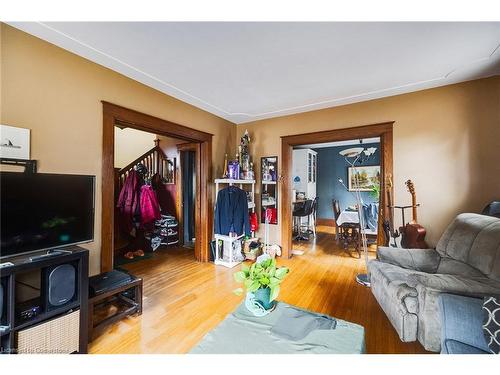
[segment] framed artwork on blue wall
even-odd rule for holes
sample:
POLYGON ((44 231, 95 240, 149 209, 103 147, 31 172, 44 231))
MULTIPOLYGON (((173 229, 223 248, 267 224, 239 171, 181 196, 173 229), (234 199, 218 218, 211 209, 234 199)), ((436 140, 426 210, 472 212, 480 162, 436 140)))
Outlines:
POLYGON ((360 191, 372 191, 375 185, 380 185, 380 165, 375 166, 356 166, 356 176, 354 175, 354 167, 348 167, 348 179, 349 183, 348 187, 349 191, 355 191, 356 183, 355 178, 357 175, 357 179, 360 191))

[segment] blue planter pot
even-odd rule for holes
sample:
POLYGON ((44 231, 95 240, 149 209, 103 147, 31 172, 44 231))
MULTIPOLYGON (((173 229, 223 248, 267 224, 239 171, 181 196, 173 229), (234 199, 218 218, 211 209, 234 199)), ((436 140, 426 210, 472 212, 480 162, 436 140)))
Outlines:
POLYGON ((270 301, 270 288, 259 288, 254 294, 255 300, 261 304, 266 310, 270 310, 274 305, 274 304, 275 303, 270 301))

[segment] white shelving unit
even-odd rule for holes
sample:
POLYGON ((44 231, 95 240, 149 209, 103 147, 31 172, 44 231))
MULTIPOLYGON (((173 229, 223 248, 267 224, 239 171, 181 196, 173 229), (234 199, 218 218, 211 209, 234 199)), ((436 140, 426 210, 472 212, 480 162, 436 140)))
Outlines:
POLYGON ((230 186, 235 185, 239 185, 239 189, 245 190, 242 186, 251 185, 251 201, 248 202, 248 208, 255 212, 255 180, 228 179, 215 179, 216 190, 215 203, 216 203, 218 193, 221 185, 228 185, 230 186))
MULTIPOLYGON (((233 241, 240 240, 245 236, 243 235, 236 237, 231 237, 223 235, 215 234, 214 237, 216 241, 216 251, 214 263, 217 265, 222 265, 226 267, 231 268, 242 262, 239 261, 235 261, 232 256, 232 251, 233 241), (223 249, 219 248, 219 240, 223 240, 224 246, 229 246, 230 252, 230 256, 229 260, 223 260, 223 249)), ((251 212, 255 212, 255 180, 231 179, 215 179, 215 184, 216 188, 215 195, 215 204, 217 204, 217 196, 221 186, 227 185, 231 186, 236 184, 239 188, 248 192, 248 190, 244 189, 244 186, 251 186, 250 196, 252 200, 248 202, 248 208, 251 212)), ((254 236, 254 232, 252 232, 252 237, 254 236)))
MULTIPOLYGON (((221 265, 226 267, 231 268, 241 263, 241 261, 235 260, 233 256, 233 248, 235 241, 240 241, 245 235, 241 235, 237 237, 233 237, 222 235, 214 234, 216 247, 214 264, 221 265), (223 254, 223 248, 229 249, 229 257, 226 259, 224 259, 223 254), (222 246, 218 243, 221 241, 223 242, 222 246)), ((239 248, 241 249, 241 245, 239 248)))
POLYGON ((293 167, 293 175, 292 179, 293 183, 293 187, 296 191, 305 193, 307 199, 314 199, 316 195, 317 160, 317 152, 311 149, 293 149, 293 159, 292 163, 293 167), (298 182, 294 180, 298 178, 298 182))

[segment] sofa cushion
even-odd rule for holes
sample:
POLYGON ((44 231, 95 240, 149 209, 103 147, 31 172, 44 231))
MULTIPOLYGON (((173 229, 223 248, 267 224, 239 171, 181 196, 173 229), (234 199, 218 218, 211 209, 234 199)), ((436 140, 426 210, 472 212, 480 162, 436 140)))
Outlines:
POLYGON ((465 263, 446 257, 442 257, 437 270, 437 274, 443 274, 460 275, 468 277, 479 277, 484 276, 482 273, 473 267, 465 263))
POLYGON ((417 286, 444 293, 448 293, 472 296, 473 297, 498 296, 500 295, 500 282, 488 278, 484 276, 478 277, 466 277, 461 275, 439 274, 428 274, 414 272, 408 276, 406 283, 411 287, 418 289, 417 286))
POLYGON ((482 299, 461 296, 444 293, 440 295, 438 300, 441 325, 441 334, 442 350, 446 353, 472 353, 470 347, 476 348, 484 353, 488 351, 488 345, 483 335, 482 326, 483 313, 482 312, 482 299))
POLYGON ((377 250, 377 256, 380 261, 402 267, 408 269, 432 273, 435 273, 440 263, 441 257, 435 249, 410 249, 386 247, 380 246, 377 250))
POLYGON ((475 268, 488 277, 493 279, 500 280, 500 219, 488 216, 470 213, 465 213, 457 216, 453 222, 449 225, 440 239, 436 247, 437 252, 443 257, 446 257, 463 262, 475 268))
POLYGON ((500 298, 490 297, 485 297, 483 304, 484 317, 483 322, 483 330, 484 336, 491 352, 496 354, 500 354, 500 298))
POLYGON ((442 350, 442 354, 488 354, 488 353, 476 347, 468 345, 458 341, 452 340, 445 340, 442 350))

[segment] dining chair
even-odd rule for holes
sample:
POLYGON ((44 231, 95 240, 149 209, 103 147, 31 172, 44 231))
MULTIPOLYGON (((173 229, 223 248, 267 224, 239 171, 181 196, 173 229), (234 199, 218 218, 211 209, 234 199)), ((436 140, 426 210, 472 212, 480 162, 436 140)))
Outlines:
POLYGON ((334 199, 332 201, 336 230, 336 242, 342 242, 343 248, 351 257, 351 253, 349 251, 349 247, 352 243, 360 259, 361 256, 361 229, 359 221, 357 223, 351 222, 345 222, 338 226, 338 220, 340 216, 341 212, 339 201, 334 199))
POLYGON ((292 217, 293 227, 293 234, 296 235, 299 231, 300 218, 296 214, 302 211, 304 207, 305 201, 300 201, 302 202, 294 202, 293 205, 293 209, 292 213, 293 219, 292 217))
POLYGON ((317 211, 319 199, 319 197, 315 197, 312 204, 312 213, 310 216, 310 217, 312 220, 312 227, 309 222, 309 216, 308 219, 308 228, 313 228, 308 230, 312 233, 313 233, 313 236, 316 237, 316 231, 317 215, 317 211))
POLYGON ((339 201, 335 199, 333 199, 332 202, 334 216, 335 226, 335 239, 338 241, 340 239, 341 233, 342 228, 337 224, 337 222, 340 216, 341 210, 339 201))
POLYGON ((293 216, 299 220, 298 229, 298 234, 294 239, 299 241, 301 240, 308 241, 309 239, 308 234, 307 236, 307 231, 303 232, 302 231, 302 227, 303 227, 300 221, 302 217, 306 217, 309 218, 312 213, 313 201, 314 200, 306 200, 303 206, 299 209, 293 211, 293 216))

